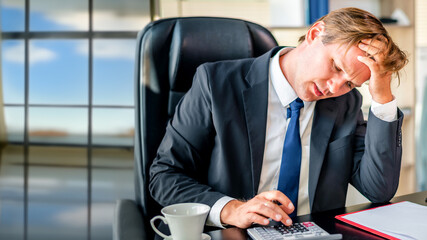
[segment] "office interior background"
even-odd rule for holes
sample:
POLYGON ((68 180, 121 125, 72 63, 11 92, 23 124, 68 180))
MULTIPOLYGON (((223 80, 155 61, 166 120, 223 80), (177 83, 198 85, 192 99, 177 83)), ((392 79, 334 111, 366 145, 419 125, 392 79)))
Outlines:
MULTIPOLYGON (((134 92, 133 82, 136 34, 149 22, 161 18, 184 16, 219 16, 245 19, 265 26, 273 33, 280 45, 295 46, 300 35, 304 34, 308 27, 304 19, 304 0, 72 0, 1 0, 0 5, 1 22, 0 89, 0 239, 111 239, 115 199, 134 198, 133 180, 134 92)), ((398 19, 397 23, 387 24, 387 28, 398 45, 408 53, 410 62, 404 69, 400 83, 395 79, 393 85, 398 104, 405 114, 403 126, 403 156, 401 178, 397 196, 427 189, 427 66, 427 0, 329 0, 329 10, 352 5, 372 12, 379 17, 391 17, 398 19)), ((368 201, 351 187, 347 205, 368 201)), ((364 96, 364 111, 369 109, 370 97, 365 84, 360 90, 364 96)))

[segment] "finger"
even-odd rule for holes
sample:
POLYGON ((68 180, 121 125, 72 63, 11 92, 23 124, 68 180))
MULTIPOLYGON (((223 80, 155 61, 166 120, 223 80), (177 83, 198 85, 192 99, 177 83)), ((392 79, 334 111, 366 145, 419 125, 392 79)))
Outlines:
POLYGON ((370 69, 371 73, 376 69, 375 63, 376 63, 375 59, 370 58, 372 57, 357 56, 357 58, 359 61, 363 63, 370 69))
POLYGON ((386 57, 386 53, 385 52, 387 47, 385 41, 386 43, 387 39, 381 36, 374 40, 372 39, 367 39, 360 41, 362 42, 358 45, 360 49, 364 51, 369 55, 371 56, 371 58, 378 62, 383 62, 384 58, 386 57))
POLYGON ((283 205, 277 205, 288 215, 289 215, 294 212, 295 208, 293 204, 292 203, 292 202, 287 206, 283 205), (293 205, 290 207, 289 205, 293 205))
POLYGON ((381 66, 378 62, 369 57, 358 56, 357 59, 361 62, 365 64, 370 70, 371 74, 370 79, 372 80, 378 78, 385 78, 390 79, 387 81, 391 80, 391 77, 392 73, 390 72, 384 71, 381 66))
POLYGON ((255 223, 262 225, 267 225, 269 224, 269 220, 265 217, 261 215, 254 213, 249 213, 247 214, 248 224, 247 228, 248 226, 249 228, 250 224, 255 223))
POLYGON ((286 222, 286 221, 291 218, 288 215, 293 212, 291 211, 290 211, 282 205, 283 206, 280 206, 273 202, 268 202, 270 203, 264 203, 264 207, 265 206, 271 209, 274 212, 268 212, 271 214, 275 214, 273 215, 269 215, 270 218, 276 221, 281 221, 286 222))
POLYGON ((381 36, 380 36, 376 39, 365 39, 361 40, 361 42, 367 45, 369 45, 376 48, 380 49, 384 49, 385 46, 387 41, 385 37, 381 36))
POLYGON ((266 203, 265 199, 263 202, 252 203, 248 210, 248 212, 255 213, 267 218, 269 218, 276 221, 281 221, 285 218, 288 218, 288 216, 282 209, 272 202, 268 201, 266 203))
POLYGON ((290 210, 286 207, 282 205, 280 206, 274 203, 271 204, 273 204, 272 208, 273 207, 275 212, 280 212, 281 218, 282 219, 274 219, 277 221, 281 221, 284 225, 288 226, 292 225, 292 219, 288 216, 295 210, 290 210))
MULTIPOLYGON (((269 205, 274 211, 282 216, 281 222, 288 226, 292 224, 292 220, 291 219, 288 215, 292 213, 293 212, 295 208, 293 204, 286 195, 279 191, 271 191, 269 192, 265 192, 263 197, 271 201, 272 205, 270 203, 269 205)), ((276 218, 271 218, 274 219, 276 218)), ((277 222, 277 217, 276 220, 277 222)))
POLYGON ((359 43, 358 46, 361 50, 366 52, 368 54, 366 55, 374 56, 378 55, 381 52, 380 49, 370 45, 362 43, 359 43))
POLYGON ((281 220, 282 224, 283 224, 287 226, 291 226, 293 222, 291 218, 289 216, 285 216, 287 217, 283 218, 282 222, 281 220))
POLYGON ((278 191, 268 191, 270 192, 265 192, 265 198, 270 201, 279 203, 283 206, 282 209, 286 209, 285 212, 290 213, 294 210, 294 206, 290 199, 284 194, 282 192, 278 191))
POLYGON ((268 218, 270 218, 276 221, 281 221, 283 218, 283 216, 286 216, 286 212, 285 214, 282 209, 278 208, 279 207, 275 204, 271 202, 260 202, 259 204, 254 206, 251 210, 252 211, 256 213, 260 214, 268 218))

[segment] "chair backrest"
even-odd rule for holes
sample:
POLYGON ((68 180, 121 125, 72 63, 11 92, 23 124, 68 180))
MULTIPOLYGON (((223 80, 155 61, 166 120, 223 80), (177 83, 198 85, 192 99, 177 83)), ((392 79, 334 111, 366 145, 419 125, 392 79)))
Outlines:
POLYGON ((160 206, 151 198, 148 190, 149 168, 156 155, 157 149, 164 135, 167 122, 173 115, 176 104, 191 86, 196 69, 201 63, 223 60, 246 58, 259 56, 276 46, 277 42, 269 31, 262 26, 242 20, 225 18, 205 17, 190 17, 186 18, 175 18, 158 20, 147 25, 139 34, 137 39, 136 56, 135 87, 136 91, 135 114, 136 118, 135 133, 135 181, 136 200, 141 209, 145 219, 149 219, 154 215, 159 213, 160 206))

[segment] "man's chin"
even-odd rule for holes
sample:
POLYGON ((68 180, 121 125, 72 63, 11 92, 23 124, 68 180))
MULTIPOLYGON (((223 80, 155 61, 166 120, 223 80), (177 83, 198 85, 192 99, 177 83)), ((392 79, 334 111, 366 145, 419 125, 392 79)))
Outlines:
POLYGON ((300 99, 306 102, 310 102, 320 100, 318 97, 314 96, 302 96, 304 97, 299 97, 300 99))
POLYGON ((326 99, 334 96, 324 96, 326 95, 318 96, 314 95, 316 94, 312 94, 310 95, 301 97, 299 98, 306 102, 310 102, 326 99))

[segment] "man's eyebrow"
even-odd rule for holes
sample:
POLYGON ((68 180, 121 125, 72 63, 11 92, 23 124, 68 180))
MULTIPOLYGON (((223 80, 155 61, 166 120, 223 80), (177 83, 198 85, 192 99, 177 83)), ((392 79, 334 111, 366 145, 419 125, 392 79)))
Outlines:
POLYGON ((344 72, 346 75, 350 75, 348 73, 348 68, 343 64, 344 63, 339 60, 339 62, 337 61, 335 61, 335 64, 339 63, 337 64, 342 65, 340 67, 344 72))
MULTIPOLYGON (((334 59, 336 65, 337 63, 341 66, 337 66, 341 68, 344 73, 348 76, 351 76, 348 74, 348 70, 345 65, 341 62, 335 61, 334 59)), ((354 80, 352 79, 348 80, 353 83, 352 84, 356 87, 360 87, 363 85, 358 85, 350 80, 354 80)))

